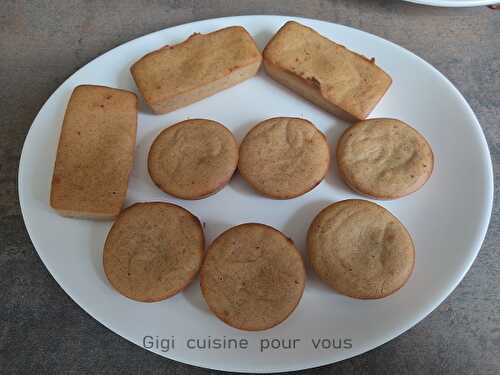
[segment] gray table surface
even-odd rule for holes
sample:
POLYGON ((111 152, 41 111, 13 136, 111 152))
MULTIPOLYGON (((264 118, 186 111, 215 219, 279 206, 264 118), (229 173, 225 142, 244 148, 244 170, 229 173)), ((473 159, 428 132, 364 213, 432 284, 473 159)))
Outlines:
MULTIPOLYGON (((102 1, 2 1, 0 5, 0 338, 0 374, 139 373, 216 373, 165 359, 141 349, 115 334, 90 317, 67 296, 52 278, 37 256, 24 227, 17 196, 17 171, 22 144, 33 119, 50 94, 73 72, 103 52, 139 36, 167 27, 201 19, 244 14, 278 14, 310 17, 347 25, 381 36, 414 52, 435 66, 455 84, 472 106, 484 130, 491 151, 497 190, 500 184, 500 12, 484 7, 461 9, 432 8, 398 1, 343 0, 273 1, 269 0, 241 1, 222 0, 212 1, 195 0, 149 1, 122 0, 102 1)), ((500 374, 500 208, 496 200, 488 234, 478 258, 458 288, 428 317, 404 334, 381 347, 352 359, 317 369, 309 370, 304 373, 360 374, 500 374)))

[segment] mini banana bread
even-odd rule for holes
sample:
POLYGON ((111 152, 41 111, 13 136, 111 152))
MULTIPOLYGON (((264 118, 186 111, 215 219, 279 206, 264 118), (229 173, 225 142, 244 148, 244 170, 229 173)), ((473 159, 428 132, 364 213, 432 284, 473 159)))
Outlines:
POLYGON ((262 56, 250 34, 243 27, 237 26, 222 29, 206 34, 195 33, 182 43, 161 48, 144 56, 131 67, 131 73, 143 97, 154 113, 163 114, 188 105, 235 85, 255 75, 260 67, 262 56))
POLYGON ((113 219, 120 213, 127 193, 129 175, 132 169, 137 127, 137 96, 132 92, 100 86, 84 85, 75 88, 68 103, 60 136, 51 188, 50 205, 63 216, 97 219, 113 219))
POLYGON ((265 69, 272 78, 324 109, 348 121, 352 122, 365 119, 387 91, 392 81, 389 75, 376 65, 374 59, 370 60, 328 39, 310 28, 290 20, 281 28, 264 49, 263 55, 265 69))

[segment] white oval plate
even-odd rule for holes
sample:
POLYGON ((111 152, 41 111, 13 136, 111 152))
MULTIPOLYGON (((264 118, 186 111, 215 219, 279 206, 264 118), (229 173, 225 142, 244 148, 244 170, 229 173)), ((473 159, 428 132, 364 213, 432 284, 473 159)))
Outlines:
POLYGON ((470 7, 491 5, 500 3, 500 0, 404 0, 406 1, 419 4, 426 5, 442 7, 470 7))
MULTIPOLYGON (((62 218, 48 206, 49 189, 59 132, 67 102, 74 86, 86 83, 98 84, 137 91, 129 73, 129 66, 143 55, 164 45, 180 42, 194 32, 208 32, 230 25, 243 25, 256 39, 261 48, 284 22, 294 18, 278 16, 242 16, 201 21, 170 28, 133 40, 106 53, 80 69, 55 91, 36 117, 25 141, 19 168, 19 196, 25 223, 36 250, 51 274, 71 298, 102 324, 132 342, 142 346, 144 335, 175 340, 174 349, 150 348, 156 353, 175 360, 203 367, 241 372, 274 372, 309 368, 346 359, 376 347, 401 334, 426 316, 456 287, 473 262, 480 248, 487 229, 492 207, 493 189, 492 167, 487 145, 480 126, 470 107, 454 86, 432 66, 408 51, 383 39, 348 27, 315 20, 295 18, 334 40, 376 60, 393 78, 393 85, 370 117, 395 117, 412 124, 428 139, 435 152, 436 162, 434 174, 420 191, 405 198, 381 203, 395 214, 408 228, 416 243, 416 268, 407 285, 389 298, 371 301, 357 300, 338 295, 321 284, 309 268, 305 293, 297 309, 285 322, 270 330, 258 333, 246 333, 227 326, 209 312, 200 292, 198 280, 174 297, 158 303, 138 303, 121 296, 109 286, 101 265, 102 247, 111 223, 62 218), (186 348, 187 339, 220 338, 246 338, 249 348, 234 350, 199 350, 186 348), (273 338, 298 340, 295 349, 261 350, 260 345, 273 338), (344 341, 343 348, 315 349, 311 340, 323 339, 351 340, 352 348, 344 341)), ((190 210, 206 224, 207 243, 230 226, 245 222, 262 222, 276 227, 292 238, 304 253, 306 231, 313 217, 329 203, 348 198, 360 198, 342 183, 334 167, 323 182, 311 192, 293 200, 273 200, 257 195, 237 176, 217 195, 198 201, 185 201, 174 199, 158 190, 150 180, 146 167, 146 155, 155 136, 166 126, 188 118, 211 118, 231 128, 239 141, 255 123, 272 116, 299 116, 313 121, 327 136, 332 148, 347 125, 271 80, 262 70, 257 77, 202 101, 166 115, 153 115, 142 105, 139 122, 135 164, 130 180, 127 202, 164 200, 177 203, 190 210)))

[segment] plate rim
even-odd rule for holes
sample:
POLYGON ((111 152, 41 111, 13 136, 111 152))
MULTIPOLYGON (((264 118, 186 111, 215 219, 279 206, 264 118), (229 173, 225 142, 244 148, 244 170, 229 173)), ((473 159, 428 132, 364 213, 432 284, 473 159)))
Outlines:
POLYGON ((363 30, 333 22, 311 18, 276 14, 254 14, 250 15, 231 16, 201 19, 163 28, 127 41, 97 56, 79 68, 59 85, 43 104, 33 120, 23 143, 18 170, 18 194, 20 207, 25 227, 35 250, 52 277, 68 296, 84 311, 92 318, 114 333, 126 340, 161 357, 190 365, 213 370, 263 373, 271 373, 303 370, 331 364, 352 358, 377 348, 399 336, 413 327, 424 319, 442 303, 456 288, 466 275, 481 249, 488 231, 492 213, 494 197, 494 178, 491 154, 484 132, 474 112, 465 98, 454 84, 443 74, 439 70, 422 58, 409 50, 389 40, 363 30), (328 359, 309 362, 299 367, 286 365, 272 368, 238 368, 229 366, 222 361, 216 366, 208 365, 192 357, 173 356, 169 353, 161 354, 142 346, 132 338, 119 329, 111 328, 111 323, 94 317, 95 313, 91 305, 83 307, 67 289, 49 264, 48 260, 38 250, 29 225, 29 216, 25 213, 26 207, 23 202, 21 183, 25 161, 25 149, 33 136, 32 128, 47 104, 52 100, 59 88, 65 84, 86 67, 114 51, 170 29, 206 22, 217 22, 253 18, 274 19, 293 20, 304 22, 322 23, 326 25, 333 25, 355 31, 390 44, 401 52, 410 55, 438 75, 447 85, 450 90, 460 101, 473 120, 476 133, 486 151, 487 163, 486 171, 488 180, 487 193, 483 198, 486 204, 486 212, 482 216, 481 232, 474 242, 474 251, 463 263, 462 271, 455 279, 448 282, 448 288, 432 303, 423 308, 417 318, 410 321, 400 327, 376 338, 369 345, 365 344, 360 345, 350 351, 348 356, 342 359, 332 361, 328 359))
POLYGON ((456 8, 471 7, 486 6, 495 4, 499 4, 500 0, 467 0, 463 1, 449 0, 403 0, 405 1, 417 4, 438 7, 445 7, 456 8))

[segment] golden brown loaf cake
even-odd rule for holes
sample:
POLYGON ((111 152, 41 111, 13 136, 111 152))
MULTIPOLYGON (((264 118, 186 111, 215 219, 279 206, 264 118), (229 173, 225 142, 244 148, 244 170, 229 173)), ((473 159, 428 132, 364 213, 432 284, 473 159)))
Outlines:
POLYGON ((189 119, 173 125, 165 129, 157 136, 150 149, 148 159, 148 167, 151 178, 160 189, 174 196, 184 199, 200 199, 211 195, 222 189, 230 180, 237 166, 238 158, 238 145, 232 133, 220 123, 205 119, 189 119))
POLYGON ((127 191, 129 175, 132 169, 137 127, 137 96, 132 92, 100 86, 84 85, 75 88, 68 103, 60 136, 54 170, 50 200, 50 205, 64 216, 98 219, 112 219, 118 215, 123 205, 127 191))
POLYGON ((324 37, 312 29, 291 20, 283 26, 266 46, 263 53, 265 69, 271 77, 326 110, 348 121, 355 121, 365 119, 388 89, 392 81, 389 75, 375 64, 374 59, 370 60, 324 37))
POLYGON ((382 298, 395 292, 405 284, 413 271, 415 260, 415 252, 413 243, 409 233, 396 217, 384 208, 374 203, 363 200, 346 200, 332 204, 324 209, 315 217, 308 231, 308 249, 309 259, 315 271, 323 281, 338 292, 351 297, 363 299, 371 299, 382 298))
POLYGON ((248 223, 231 228, 216 238, 207 251, 200 273, 200 282, 203 295, 210 309, 224 322, 238 329, 253 331, 268 329, 284 321, 294 310, 302 297, 305 283, 305 269, 301 256, 291 240, 286 237, 279 231, 267 225, 252 223, 248 223))
POLYGON ((262 57, 252 37, 242 26, 232 26, 206 34, 195 33, 182 43, 161 48, 144 56, 131 67, 131 73, 138 87, 146 102, 156 114, 166 113, 193 103, 239 83, 255 75, 260 67, 262 57))
POLYGON ((240 146, 240 156, 238 167, 240 174, 254 189, 263 194, 276 199, 290 199, 301 195, 311 190, 321 182, 328 170, 330 159, 330 152, 325 135, 309 121, 300 118, 278 117, 266 120, 253 127, 245 137, 240 146))
POLYGON ((421 188, 430 177, 433 170, 434 159, 432 149, 424 137, 413 128, 399 120, 386 118, 377 118, 358 122, 346 130, 338 141, 336 153, 339 173, 345 182, 355 191, 381 199, 395 199, 409 194, 421 188))
POLYGON ((175 294, 186 287, 193 279, 197 273, 202 263, 204 248, 204 237, 202 227, 198 219, 185 209, 176 205, 162 202, 135 203, 121 212, 107 236, 103 252, 103 264, 105 273, 112 286, 123 295, 134 300, 145 302, 153 302, 165 299, 175 294))

